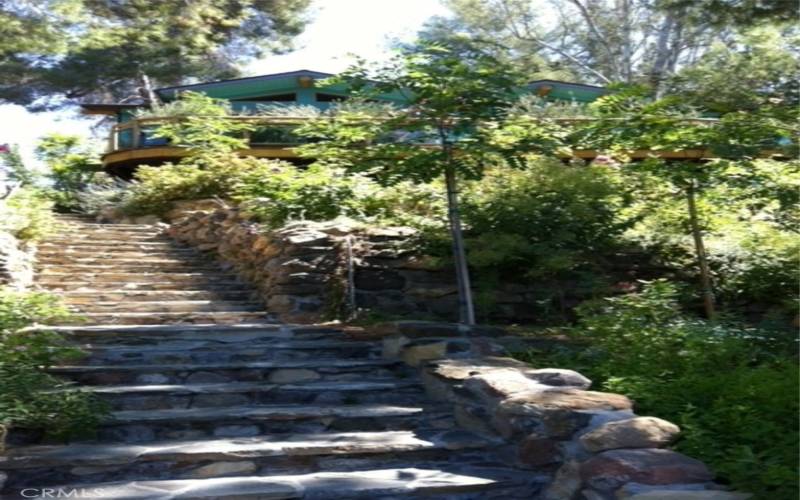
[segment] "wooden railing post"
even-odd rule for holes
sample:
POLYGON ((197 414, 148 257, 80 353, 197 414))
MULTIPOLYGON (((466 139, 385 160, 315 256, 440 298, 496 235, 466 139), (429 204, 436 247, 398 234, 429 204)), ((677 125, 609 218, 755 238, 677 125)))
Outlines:
POLYGON ((140 124, 138 120, 133 120, 133 129, 132 148, 135 149, 139 148, 140 144, 140 124))

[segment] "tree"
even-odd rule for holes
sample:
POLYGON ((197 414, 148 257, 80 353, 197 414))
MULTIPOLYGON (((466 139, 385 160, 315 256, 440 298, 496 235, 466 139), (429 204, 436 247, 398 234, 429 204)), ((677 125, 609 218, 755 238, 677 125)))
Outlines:
POLYGON ((787 108, 800 104, 800 85, 796 77, 800 68, 800 32, 795 28, 758 27, 734 36, 729 44, 717 42, 692 66, 679 71, 668 83, 666 92, 681 95, 686 101, 717 113, 725 113, 742 110, 751 112, 768 108, 782 107, 787 108))
POLYGON ((54 195, 57 206, 62 209, 71 210, 78 206, 78 192, 82 191, 91 181, 95 174, 102 169, 93 146, 85 143, 83 138, 79 136, 53 133, 40 138, 35 151, 37 157, 46 164, 50 171, 47 175, 53 182, 54 195))
POLYGON ((26 165, 20 153, 18 145, 14 145, 9 148, 7 152, 0 152, 0 165, 8 179, 21 185, 32 185, 36 183, 40 175, 26 165))
MULTIPOLYGON (((447 0, 447 4, 455 14, 455 19, 448 22, 477 37, 490 38, 505 46, 513 59, 523 66, 533 57, 546 60, 549 69, 572 74, 580 80, 605 85, 613 82, 646 83, 658 88, 666 78, 683 66, 690 65, 715 41, 724 36, 727 30, 706 21, 704 11, 693 3, 670 4, 670 9, 662 8, 662 3, 640 0, 447 0)), ((540 74, 538 67, 531 76, 540 74)))
POLYGON ((666 10, 680 11, 690 6, 696 9, 701 9, 708 22, 718 25, 733 24, 746 27, 768 23, 790 23, 797 20, 797 3, 792 0, 771 0, 767 1, 759 0, 667 0, 661 6, 666 10))
POLYGON ((180 84, 187 78, 210 79, 233 77, 239 74, 237 62, 288 48, 290 40, 302 30, 305 22, 302 14, 311 0, 193 0, 189 2, 171 2, 148 0, 126 0, 111 2, 100 0, 49 0, 42 2, 11 0, 0 6, 0 95, 1 99, 35 108, 54 108, 72 100, 84 101, 95 98, 123 100, 137 98, 150 102, 154 100, 152 86, 180 84))
MULTIPOLYGON (((733 112, 724 115, 717 121, 702 120, 690 115, 691 108, 676 96, 654 101, 646 99, 646 89, 631 88, 621 92, 603 97, 590 106, 598 116, 594 121, 578 125, 569 140, 580 148, 604 150, 625 161, 627 152, 634 150, 666 151, 709 150, 723 160, 748 161, 768 151, 784 150, 783 155, 797 156, 798 126, 778 120, 773 114, 733 112)), ((705 228, 697 207, 697 197, 704 190, 728 181, 728 163, 724 161, 690 160, 668 162, 662 159, 650 158, 640 165, 673 188, 675 194, 683 197, 686 203, 686 226, 693 241, 705 313, 708 318, 714 318, 716 311, 713 284, 704 241, 705 228)), ((746 178, 746 183, 755 185, 769 178, 738 173, 733 177, 746 178)))
POLYGON ((385 185, 407 180, 427 182, 437 177, 444 177, 447 188, 448 214, 458 286, 461 323, 473 324, 475 320, 459 210, 458 181, 463 178, 481 178, 486 158, 498 152, 490 143, 485 123, 499 120, 512 99, 517 80, 513 72, 491 55, 481 44, 458 37, 440 41, 421 41, 402 50, 398 56, 382 66, 371 68, 362 62, 340 75, 337 80, 350 86, 360 99, 367 100, 382 94, 401 94, 407 99, 408 107, 396 108, 376 104, 360 107, 345 104, 335 112, 300 127, 298 133, 314 140, 300 149, 301 154, 325 162, 339 165, 351 170, 368 172, 385 185))

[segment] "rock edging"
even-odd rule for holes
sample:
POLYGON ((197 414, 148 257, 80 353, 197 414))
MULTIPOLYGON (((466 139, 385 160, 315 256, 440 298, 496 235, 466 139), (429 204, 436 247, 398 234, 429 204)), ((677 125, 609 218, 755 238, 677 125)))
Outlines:
POLYGON ((30 288, 34 284, 35 247, 33 244, 22 242, 10 233, 4 231, 0 231, 0 285, 8 286, 19 291, 23 291, 30 288))
POLYGON ((501 333, 495 328, 420 322, 396 322, 376 326, 384 335, 384 356, 400 360, 420 370, 426 392, 433 398, 451 403, 459 425, 473 432, 504 439, 510 460, 517 467, 548 473, 553 478, 540 497, 547 500, 592 500, 668 498, 678 500, 744 500, 751 495, 725 491, 713 482, 714 476, 705 464, 688 456, 663 448, 678 438, 679 427, 660 418, 637 416, 633 411, 633 401, 622 395, 588 390, 592 381, 572 369, 534 368, 525 363, 502 355, 501 333))

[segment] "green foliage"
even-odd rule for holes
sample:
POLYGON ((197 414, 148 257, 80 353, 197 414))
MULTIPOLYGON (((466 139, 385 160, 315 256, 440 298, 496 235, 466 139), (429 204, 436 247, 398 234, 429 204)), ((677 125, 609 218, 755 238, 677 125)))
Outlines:
POLYGON ((97 214, 103 209, 108 207, 125 206, 133 193, 133 183, 112 177, 104 173, 97 173, 93 178, 91 183, 78 193, 78 203, 80 211, 87 214, 97 214))
POLYGON ((314 141, 298 149, 301 155, 343 166, 351 170, 367 171, 385 185, 402 181, 427 182, 443 175, 446 169, 453 168, 464 177, 479 178, 482 173, 484 159, 495 152, 488 142, 481 123, 499 119, 510 104, 517 76, 487 51, 484 44, 455 37, 443 40, 420 42, 403 50, 397 57, 376 69, 357 64, 332 81, 346 84, 358 98, 369 100, 379 96, 394 95, 406 97, 407 107, 393 108, 386 106, 336 107, 334 112, 300 127, 297 133, 314 141), (452 149, 458 147, 459 157, 453 158, 452 149), (433 144, 440 147, 419 147, 433 144))
POLYGON ((77 209, 79 204, 78 193, 88 185, 95 174, 102 169, 95 149, 92 145, 88 144, 79 136, 53 133, 40 138, 36 148, 36 155, 49 169, 47 175, 52 181, 52 196, 58 209, 69 211, 77 209))
POLYGON ((60 362, 71 360, 81 356, 80 351, 67 346, 63 338, 53 332, 24 330, 30 324, 62 320, 68 317, 69 313, 54 296, 37 292, 23 293, 2 289, 0 293, 0 425, 7 427, 20 427, 41 429, 49 436, 61 439, 90 434, 104 413, 104 408, 88 393, 65 391, 66 383, 45 373, 42 369, 60 362))
POLYGON ((579 351, 566 351, 552 355, 545 361, 535 353, 519 355, 540 365, 546 362, 581 370, 604 389, 623 393, 636 400, 638 413, 658 416, 678 423, 683 429, 682 439, 675 445, 677 449, 706 462, 736 489, 754 493, 758 499, 791 498, 797 491, 797 457, 798 367, 794 357, 795 345, 793 339, 758 329, 694 319, 683 315, 678 304, 679 290, 667 281, 646 282, 642 292, 586 304, 580 308, 581 321, 571 334, 579 343, 589 347, 579 351))
POLYGON ((670 83, 670 93, 680 94, 686 101, 717 113, 726 113, 734 111, 755 111, 764 106, 772 107, 776 105, 792 106, 800 103, 800 86, 794 76, 798 70, 797 54, 800 47, 800 36, 796 30, 760 27, 735 36, 733 43, 717 42, 694 64, 679 72, 670 83))
POLYGON ((202 81, 237 76, 240 62, 289 48, 291 39, 302 31, 305 24, 304 12, 310 2, 306 0, 195 0, 191 2, 167 2, 152 0, 124 0, 112 2, 85 0, 46 0, 42 2, 4 2, 0 12, 0 98, 32 107, 56 107, 66 105, 70 99, 95 100, 103 98, 113 100, 129 99, 142 91, 143 76, 148 75, 155 86, 177 85, 187 78, 197 78, 202 81))
POLYGON ((305 169, 286 164, 273 163, 268 170, 253 170, 242 175, 233 190, 233 198, 241 203, 251 217, 272 227, 277 227, 291 220, 329 220, 342 216, 362 222, 415 226, 423 229, 430 224, 440 226, 444 203, 439 187, 426 184, 418 185, 408 182, 397 184, 389 188, 384 188, 368 176, 360 173, 348 173, 345 169, 315 164, 305 169))
POLYGON ((7 153, 0 153, 0 166, 6 174, 8 179, 21 185, 32 186, 39 180, 40 174, 29 167, 25 164, 19 150, 19 145, 13 145, 7 153))
MULTIPOLYGON (((746 314, 771 310, 786 317, 794 314, 796 306, 793 301, 799 276, 796 264, 799 242, 796 229, 800 215, 798 204, 800 180, 800 164, 796 161, 757 160, 736 162, 721 160, 700 165, 692 175, 703 182, 704 189, 697 194, 697 208, 718 301, 725 310, 746 314)), ((662 182, 665 173, 658 170, 671 168, 658 162, 650 165, 643 163, 624 166, 621 171, 627 185, 636 193, 636 197, 618 215, 637 221, 624 235, 624 239, 658 256, 663 263, 676 270, 689 270, 695 267, 694 245, 689 231, 684 200, 679 187, 662 182)), ((670 174, 678 183, 687 170, 677 170, 670 174)))
POLYGON ((32 188, 24 188, 14 192, 9 198, 0 201, 0 231, 10 233, 18 239, 24 241, 39 241, 51 234, 57 224, 52 214, 53 203, 47 194, 32 188))
POLYGON ((359 174, 347 175, 344 170, 315 165, 302 170, 290 165, 275 164, 265 176, 265 171, 252 171, 242 176, 234 189, 234 199, 242 202, 247 212, 257 220, 266 223, 272 227, 277 227, 290 220, 304 219, 315 220, 329 220, 341 216, 360 218, 374 214, 376 207, 372 207, 373 194, 377 189, 377 185, 365 176, 359 174))
POLYGON ((282 166, 284 162, 261 160, 247 157, 241 158, 226 155, 219 157, 204 157, 201 165, 194 164, 189 160, 185 160, 178 164, 167 163, 158 167, 140 166, 135 175, 136 182, 132 186, 121 207, 122 211, 130 215, 162 214, 170 210, 176 201, 218 197, 223 199, 231 196, 241 176, 254 172, 266 177, 274 166, 282 166))
MULTIPOLYGON (((202 93, 186 92, 180 98, 168 111, 172 113, 168 116, 175 118, 160 125, 155 136, 169 139, 172 145, 187 148, 190 153, 189 163, 194 164, 210 161, 215 161, 216 157, 230 156, 237 150, 247 148, 247 141, 243 134, 255 129, 252 123, 231 118, 231 109, 228 101, 211 98, 202 93)), ((159 113, 158 108, 152 112, 159 113)))
POLYGON ((522 275, 531 280, 549 279, 568 276, 579 270, 596 269, 603 255, 611 254, 626 226, 615 214, 622 203, 620 180, 613 170, 597 167, 565 166, 560 161, 543 158, 531 158, 522 170, 498 168, 488 173, 483 181, 469 184, 464 194, 463 213, 467 228, 470 263, 477 268, 495 270, 518 278, 522 275))

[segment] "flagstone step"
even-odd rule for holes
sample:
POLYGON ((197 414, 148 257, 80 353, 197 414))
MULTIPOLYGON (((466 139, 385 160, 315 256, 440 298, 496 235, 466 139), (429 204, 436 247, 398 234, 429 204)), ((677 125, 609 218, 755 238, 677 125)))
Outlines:
POLYGON ((60 220, 66 228, 81 230, 85 228, 87 229, 104 228, 131 230, 138 230, 159 228, 159 226, 152 224, 134 224, 112 223, 101 223, 90 221, 76 220, 72 221, 68 220, 65 222, 60 220))
POLYGON ((85 263, 102 262, 107 260, 120 261, 141 261, 146 262, 155 260, 170 259, 178 260, 198 258, 207 259, 207 255, 194 249, 177 247, 167 247, 144 250, 138 247, 126 249, 103 249, 99 251, 93 247, 71 246, 66 248, 60 247, 39 247, 37 254, 37 261, 45 263, 59 263, 64 262, 85 263))
POLYGON ((170 263, 126 263, 118 264, 111 262, 104 264, 45 264, 37 266, 37 273, 42 279, 51 276, 60 276, 64 274, 73 275, 83 275, 87 273, 111 274, 124 273, 148 274, 159 273, 191 273, 218 274, 221 270, 219 265, 212 262, 184 262, 170 263))
POLYGON ((101 239, 93 241, 78 239, 74 240, 63 240, 58 242, 52 241, 43 242, 38 245, 38 252, 43 252, 48 254, 63 249, 65 253, 74 252, 90 252, 102 255, 107 253, 122 252, 129 252, 152 251, 156 252, 165 251, 186 251, 197 255, 197 250, 183 245, 172 240, 145 242, 122 240, 115 240, 101 239))
POLYGON ((172 243, 171 239, 159 232, 142 232, 136 233, 117 231, 82 231, 71 233, 61 233, 56 237, 48 239, 49 242, 57 244, 62 243, 73 243, 77 241, 82 241, 93 242, 98 240, 115 241, 121 241, 130 243, 151 242, 165 242, 172 243))
POLYGON ((231 324, 252 321, 265 321, 269 318, 267 311, 238 311, 234 310, 222 311, 194 312, 171 312, 163 311, 139 312, 90 312, 82 313, 74 319, 62 323, 82 324, 80 323, 96 324, 144 325, 151 324, 159 324, 167 322, 175 323, 224 324, 231 324))
POLYGON ((178 363, 129 365, 124 364, 98 365, 57 366, 47 369, 51 373, 61 375, 78 382, 90 385, 198 383, 244 381, 283 382, 287 383, 314 380, 355 380, 369 372, 370 378, 391 377, 394 373, 388 369, 398 365, 397 361, 377 359, 356 359, 321 358, 312 360, 296 360, 179 364, 178 363))
POLYGON ((185 312, 233 312, 237 311, 250 312, 264 311, 264 305, 260 303, 249 301, 203 300, 185 300, 181 301, 141 301, 121 302, 117 301, 85 303, 72 306, 86 313, 113 313, 117 314, 138 313, 159 313, 168 312, 172 313, 185 312))
POLYGON ((89 280, 73 281, 75 280, 61 281, 61 276, 58 280, 37 279, 36 283, 54 293, 74 291, 79 292, 86 292, 94 290, 105 290, 113 292, 124 291, 180 291, 190 288, 196 288, 201 287, 209 291, 240 290, 247 286, 233 276, 223 278, 204 279, 200 277, 178 281, 119 281, 97 282, 89 280))
POLYGON ((379 346, 371 342, 359 342, 316 340, 301 340, 281 341, 267 340, 229 344, 210 341, 167 341, 154 345, 118 344, 99 346, 92 344, 79 346, 87 355, 81 362, 88 365, 119 364, 168 364, 172 363, 185 364, 304 360, 317 359, 334 356, 344 359, 359 357, 364 359, 379 358, 381 350, 379 346))
POLYGON ((134 444, 76 444, 60 447, 40 446, 11 449, 2 466, 9 474, 9 487, 15 488, 94 480, 148 480, 181 477, 215 477, 229 475, 233 471, 267 475, 282 471, 297 473, 311 473, 320 469, 323 463, 339 463, 344 468, 363 465, 365 460, 378 464, 382 462, 409 465, 425 460, 441 460, 460 451, 480 450, 492 442, 463 431, 420 430, 416 431, 396 431, 290 434, 219 439, 181 440, 134 444))
POLYGON ((245 300, 255 296, 255 291, 243 284, 238 289, 234 288, 227 290, 216 291, 203 289, 191 290, 104 290, 78 291, 68 291, 61 294, 67 304, 90 304, 100 302, 143 302, 158 301, 195 300, 245 300))
MULTIPOLYGON (((493 478, 493 471, 478 469, 473 476, 467 472, 450 473, 445 470, 454 467, 449 464, 442 464, 443 469, 410 467, 330 472, 315 472, 307 474, 255 476, 251 475, 204 479, 186 479, 85 483, 55 487, 56 491, 77 491, 85 499, 115 499, 134 500, 241 499, 248 498, 264 500, 296 499, 319 500, 352 499, 356 498, 382 500, 416 497, 418 493, 427 498, 446 498, 455 500, 454 495, 468 494, 498 487, 505 482, 493 478)), ((28 498, 44 500, 45 496, 31 496, 30 490, 26 496, 12 497, 1 497, 5 500, 28 498)), ((246 466, 235 473, 250 472, 246 466)))
POLYGON ((203 408, 236 405, 249 406, 271 404, 314 404, 320 401, 339 404, 354 403, 410 404, 420 400, 422 388, 417 380, 387 380, 339 382, 311 382, 292 384, 273 384, 261 382, 244 382, 197 384, 148 385, 102 386, 84 386, 61 390, 89 392, 101 397, 114 410, 149 410, 203 408))
POLYGON ((337 454, 364 454, 439 449, 455 450, 484 447, 492 441, 468 432, 459 430, 447 431, 426 429, 417 431, 397 431, 288 434, 220 439, 180 440, 128 444, 78 443, 63 446, 43 445, 10 448, 0 459, 0 468, 9 471, 33 468, 48 468, 85 466, 126 465, 137 463, 160 461, 180 462, 181 464, 214 461, 233 461, 273 457, 326 455, 337 454))
POLYGON ((170 255, 167 251, 159 255, 152 252, 143 252, 136 254, 115 253, 101 254, 87 254, 79 257, 75 255, 38 254, 38 265, 43 266, 63 265, 68 266, 100 266, 134 264, 151 264, 156 265, 185 264, 189 265, 204 264, 214 261, 202 254, 196 253, 189 253, 170 255))
POLYGON ((57 285, 61 283, 72 283, 79 282, 96 285, 100 283, 145 283, 149 282, 160 283, 166 282, 183 285, 196 284, 213 284, 217 281, 227 282, 232 281, 231 275, 218 271, 214 272, 140 272, 133 273, 117 272, 98 272, 48 273, 38 277, 37 282, 43 285, 57 285))
POLYGON ((333 340, 345 343, 351 341, 339 329, 325 326, 295 326, 272 323, 262 323, 243 323, 227 325, 207 324, 114 325, 68 325, 29 327, 28 330, 45 330, 59 332, 72 342, 81 343, 90 343, 96 347, 157 346, 165 342, 181 342, 202 343, 211 347, 216 346, 227 349, 233 346, 295 339, 307 341, 316 340, 333 340))

